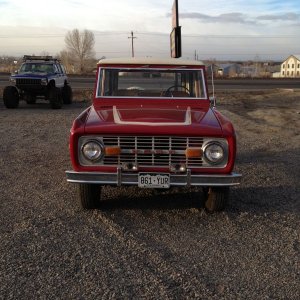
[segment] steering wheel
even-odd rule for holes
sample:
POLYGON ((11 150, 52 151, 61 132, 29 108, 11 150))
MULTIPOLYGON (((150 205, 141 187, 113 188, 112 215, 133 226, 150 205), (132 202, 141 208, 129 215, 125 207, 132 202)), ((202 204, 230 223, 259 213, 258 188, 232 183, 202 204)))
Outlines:
POLYGON ((167 97, 174 97, 171 90, 175 88, 180 88, 185 90, 186 92, 187 90, 188 96, 190 96, 190 92, 189 89, 184 86, 178 85, 174 85, 170 87, 167 90, 162 92, 162 96, 167 97))

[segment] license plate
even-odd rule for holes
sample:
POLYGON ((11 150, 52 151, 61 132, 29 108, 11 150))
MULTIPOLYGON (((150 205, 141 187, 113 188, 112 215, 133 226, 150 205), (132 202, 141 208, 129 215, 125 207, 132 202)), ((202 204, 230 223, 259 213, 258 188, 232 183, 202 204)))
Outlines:
POLYGON ((138 186, 142 188, 169 188, 170 186, 170 178, 169 174, 165 174, 147 173, 139 173, 138 180, 138 186))

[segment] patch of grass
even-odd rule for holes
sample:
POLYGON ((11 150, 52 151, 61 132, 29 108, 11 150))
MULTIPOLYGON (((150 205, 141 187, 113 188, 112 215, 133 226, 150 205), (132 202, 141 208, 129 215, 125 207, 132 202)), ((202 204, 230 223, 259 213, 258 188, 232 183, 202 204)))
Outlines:
POLYGON ((76 102, 82 102, 86 103, 91 104, 93 99, 93 90, 91 89, 85 89, 83 90, 79 89, 75 89, 77 90, 73 90, 73 101, 76 102))

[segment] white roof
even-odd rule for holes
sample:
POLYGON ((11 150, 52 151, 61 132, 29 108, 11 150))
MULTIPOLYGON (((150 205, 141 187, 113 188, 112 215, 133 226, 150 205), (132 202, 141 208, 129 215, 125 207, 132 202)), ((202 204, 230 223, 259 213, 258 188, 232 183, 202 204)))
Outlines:
POLYGON ((133 57, 135 58, 121 58, 105 59, 101 59, 98 63, 99 65, 108 64, 114 64, 118 65, 123 64, 134 64, 149 65, 179 65, 183 66, 186 65, 190 65, 203 66, 204 64, 202 61, 188 60, 172 58, 163 59, 159 58, 139 58, 133 57))

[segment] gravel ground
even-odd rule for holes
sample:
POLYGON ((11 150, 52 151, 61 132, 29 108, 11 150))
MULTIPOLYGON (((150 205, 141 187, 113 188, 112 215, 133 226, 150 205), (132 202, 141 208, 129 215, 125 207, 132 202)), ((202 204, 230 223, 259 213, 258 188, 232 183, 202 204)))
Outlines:
POLYGON ((243 184, 231 189, 231 200, 226 210, 218 214, 208 214, 200 207, 203 199, 200 189, 185 190, 175 189, 162 193, 134 188, 105 188, 103 195, 103 210, 83 211, 78 204, 76 185, 66 183, 64 171, 71 168, 68 151, 68 135, 73 120, 87 104, 76 103, 61 110, 52 110, 44 103, 29 106, 22 104, 18 110, 7 110, 0 99, 0 212, 0 299, 300 299, 300 206, 299 201, 300 129, 300 92, 275 90, 270 92, 224 93, 220 95, 220 110, 231 119, 236 127, 239 147, 236 170, 244 175, 243 184))

